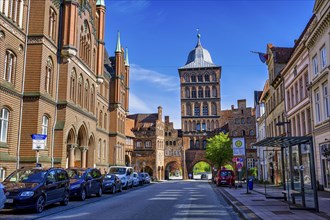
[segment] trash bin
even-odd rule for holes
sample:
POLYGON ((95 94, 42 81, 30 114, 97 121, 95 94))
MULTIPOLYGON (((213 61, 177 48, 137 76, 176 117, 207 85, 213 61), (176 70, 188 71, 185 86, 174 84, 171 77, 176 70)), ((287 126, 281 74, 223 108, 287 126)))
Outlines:
POLYGON ((249 179, 248 182, 248 186, 249 190, 253 190, 253 179, 249 179))

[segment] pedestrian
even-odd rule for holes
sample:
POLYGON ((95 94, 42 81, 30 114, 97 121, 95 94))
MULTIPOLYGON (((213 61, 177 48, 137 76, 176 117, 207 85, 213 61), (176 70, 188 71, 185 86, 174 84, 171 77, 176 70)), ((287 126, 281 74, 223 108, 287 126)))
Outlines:
POLYGON ((190 173, 188 175, 190 180, 191 178, 192 180, 192 174, 190 173))

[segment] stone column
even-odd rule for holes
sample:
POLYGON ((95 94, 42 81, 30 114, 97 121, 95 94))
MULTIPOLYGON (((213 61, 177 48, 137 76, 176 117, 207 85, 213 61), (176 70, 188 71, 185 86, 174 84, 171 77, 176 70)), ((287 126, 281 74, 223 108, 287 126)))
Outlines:
POLYGON ((86 164, 87 158, 86 159, 87 153, 86 153, 88 149, 88 147, 86 146, 81 146, 79 147, 82 153, 82 157, 81 159, 82 161, 81 166, 82 168, 86 168, 86 164))
POLYGON ((74 151, 77 146, 76 144, 68 144, 67 146, 69 153, 69 167, 74 167, 74 151))

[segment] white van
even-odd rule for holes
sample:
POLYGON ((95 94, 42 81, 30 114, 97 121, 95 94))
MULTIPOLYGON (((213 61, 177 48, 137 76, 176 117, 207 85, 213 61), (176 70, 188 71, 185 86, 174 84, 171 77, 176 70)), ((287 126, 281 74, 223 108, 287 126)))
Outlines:
POLYGON ((122 184, 123 188, 128 189, 129 187, 133 187, 133 173, 134 171, 132 167, 120 166, 110 166, 108 172, 108 174, 115 174, 122 182, 122 184))

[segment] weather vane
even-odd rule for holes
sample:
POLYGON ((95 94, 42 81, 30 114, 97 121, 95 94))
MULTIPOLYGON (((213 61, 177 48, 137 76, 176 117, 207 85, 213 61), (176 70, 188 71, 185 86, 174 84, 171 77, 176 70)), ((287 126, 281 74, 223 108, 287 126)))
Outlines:
POLYGON ((200 38, 200 33, 199 28, 196 28, 197 33, 197 37, 200 38))

